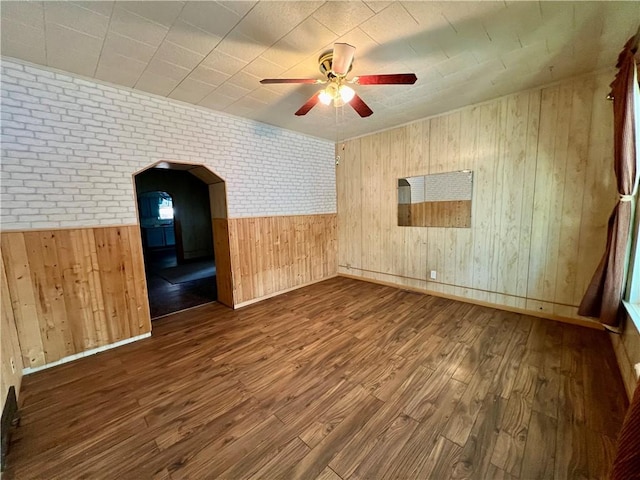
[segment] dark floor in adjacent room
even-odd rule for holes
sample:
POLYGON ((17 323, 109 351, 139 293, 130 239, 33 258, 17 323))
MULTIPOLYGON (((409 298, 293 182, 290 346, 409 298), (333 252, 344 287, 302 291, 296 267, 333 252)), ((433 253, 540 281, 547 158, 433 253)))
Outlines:
POLYGON ((154 321, 153 337, 24 377, 22 393, 22 424, 13 435, 7 479, 57 478, 182 479, 292 478, 333 480, 362 478, 435 479, 457 478, 518 479, 607 478, 627 400, 607 333, 344 278, 334 278, 235 311, 214 303, 154 321))
POLYGON ((215 301, 217 297, 215 270, 213 258, 206 258, 188 262, 181 266, 178 265, 175 248, 166 248, 145 251, 145 268, 149 298, 151 317, 153 319, 172 313, 215 301), (198 277, 198 270, 207 271, 203 274, 208 274, 213 266, 213 275, 204 277, 189 281, 180 281, 180 283, 171 283, 164 272, 177 268, 191 268, 192 276, 198 277))

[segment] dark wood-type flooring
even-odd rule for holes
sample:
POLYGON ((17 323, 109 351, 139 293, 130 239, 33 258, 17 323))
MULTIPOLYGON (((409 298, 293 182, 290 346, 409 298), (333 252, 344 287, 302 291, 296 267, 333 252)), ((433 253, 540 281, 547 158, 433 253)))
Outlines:
POLYGON ((151 318, 153 319, 176 312, 215 301, 217 296, 216 276, 177 284, 173 284, 158 274, 161 269, 178 266, 175 248, 157 250, 148 250, 144 252, 145 262, 145 269, 151 318))
POLYGON ((215 303, 155 321, 153 337, 24 378, 22 420, 8 456, 9 478, 112 479, 292 478, 329 480, 371 478, 605 479, 608 473, 627 401, 609 340, 606 333, 343 278, 334 278, 234 312, 215 303))

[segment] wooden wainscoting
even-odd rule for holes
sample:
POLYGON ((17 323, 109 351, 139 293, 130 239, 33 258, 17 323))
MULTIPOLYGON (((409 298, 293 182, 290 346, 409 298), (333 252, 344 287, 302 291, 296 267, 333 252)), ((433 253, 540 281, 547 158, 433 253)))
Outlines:
POLYGON ((0 313, 1 317, 0 343, 1 365, 0 388, 0 411, 4 408, 7 395, 10 386, 14 386, 17 394, 19 396, 22 377, 23 362, 15 322, 13 310, 9 301, 9 294, 7 278, 3 262, 0 262, 1 309, 0 313))
POLYGON ((320 214, 316 215, 283 216, 251 218, 237 218, 228 220, 233 278, 234 300, 236 306, 267 296, 324 279, 335 275, 337 265, 336 214, 320 214))
POLYGON ((6 271, 9 296, 2 295, 3 311, 7 309, 7 301, 14 316, 25 367, 39 367, 68 356, 150 332, 151 326, 139 229, 137 225, 126 226, 8 232, 1 233, 3 267, 6 271))
POLYGON ((337 174, 339 272, 483 302, 562 317, 578 318, 577 307, 605 248, 607 219, 617 198, 612 166, 612 107, 605 99, 612 76, 606 72, 572 79, 549 87, 519 93, 397 128, 344 142, 337 174), (397 188, 399 178, 455 171, 472 169, 474 177, 471 228, 398 228, 397 188), (430 279, 429 271, 436 271, 436 279, 430 279))
POLYGON ((224 218, 212 218, 214 248, 216 271, 217 297, 218 302, 233 308, 234 304, 233 287, 233 276, 231 266, 228 219, 224 218))

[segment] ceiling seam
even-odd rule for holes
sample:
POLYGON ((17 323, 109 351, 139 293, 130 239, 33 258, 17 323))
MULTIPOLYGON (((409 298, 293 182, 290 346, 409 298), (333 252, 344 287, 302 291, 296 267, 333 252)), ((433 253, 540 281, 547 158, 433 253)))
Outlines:
MULTIPOLYGON (((183 83, 189 76, 195 70, 202 65, 202 64, 216 49, 228 36, 249 13, 257 6, 257 2, 243 15, 242 15, 229 31, 223 36, 220 39, 204 57, 199 63, 194 66, 191 70, 167 95, 168 98, 176 89, 180 87, 183 83)), ((226 82, 226 80, 221 83, 222 84, 216 86, 207 94, 202 98, 205 98, 226 82)), ((229 9, 220 4, 224 8, 230 11, 229 9)), ((206 82, 200 82, 207 84, 206 82)), ((218 70, 212 69, 216 71, 218 70)))
POLYGON ((113 1, 111 7, 111 13, 110 13, 106 31, 103 39, 100 51, 93 73, 92 77, 96 77, 97 72, 104 49, 107 37, 109 33, 111 22, 113 16, 113 12, 115 8, 115 1, 113 1))
MULTIPOLYGON (((295 29, 297 28, 310 18, 312 18, 319 23, 328 30, 338 37, 340 37, 329 28, 313 17, 313 16, 320 8, 324 6, 327 2, 325 1, 308 15, 302 19, 299 23, 294 26, 286 33, 272 43, 265 51, 273 47, 273 46, 284 38, 295 29)), ((259 83, 254 89, 250 90, 244 95, 235 100, 231 103, 225 107, 225 109, 235 104, 257 90, 262 87, 259 83)), ((218 86, 212 93, 229 81, 232 77, 239 72, 236 72, 218 86)), ((299 65, 307 59, 306 59, 285 70, 284 73, 299 65)), ((252 61, 256 60, 254 58, 252 61)), ((248 64, 252 62, 248 62, 248 64)))
POLYGON ((47 43, 48 45, 47 38, 46 15, 44 2, 39 2, 41 3, 42 11, 43 30, 44 36, 44 45, 45 61, 46 65, 49 65, 48 52, 47 43))
MULTIPOLYGON (((168 28, 163 38, 158 45, 154 53, 147 63, 146 67, 138 77, 132 86, 135 88, 143 75, 148 70, 149 66, 156 56, 160 48, 161 47, 176 21, 179 17, 186 6, 186 2, 183 3, 180 12, 176 16, 171 24, 168 28)), ((137 14, 137 13, 126 10, 131 14, 138 16, 159 25, 165 26, 143 16, 137 14)))

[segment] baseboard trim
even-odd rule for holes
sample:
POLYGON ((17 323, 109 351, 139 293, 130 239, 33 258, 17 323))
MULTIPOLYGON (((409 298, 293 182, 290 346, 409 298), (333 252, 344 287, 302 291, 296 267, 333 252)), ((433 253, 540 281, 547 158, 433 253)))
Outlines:
POLYGON ((271 298, 302 288, 330 279, 335 278, 340 275, 334 274, 329 276, 316 280, 302 284, 276 292, 259 297, 239 303, 234 305, 234 309, 242 308, 267 299, 271 298))
POLYGON ((108 350, 115 348, 147 338, 151 337, 151 332, 149 332, 144 334, 122 340, 112 344, 106 345, 68 356, 42 366, 34 367, 27 367, 22 370, 23 375, 28 375, 43 370, 66 363, 85 357, 89 356, 108 350))
POLYGON ((449 299, 510 312, 522 314, 573 325, 604 331, 606 329, 599 322, 572 318, 555 315, 498 304, 442 293, 416 287, 408 286, 349 274, 339 273, 338 276, 401 289, 449 299))

